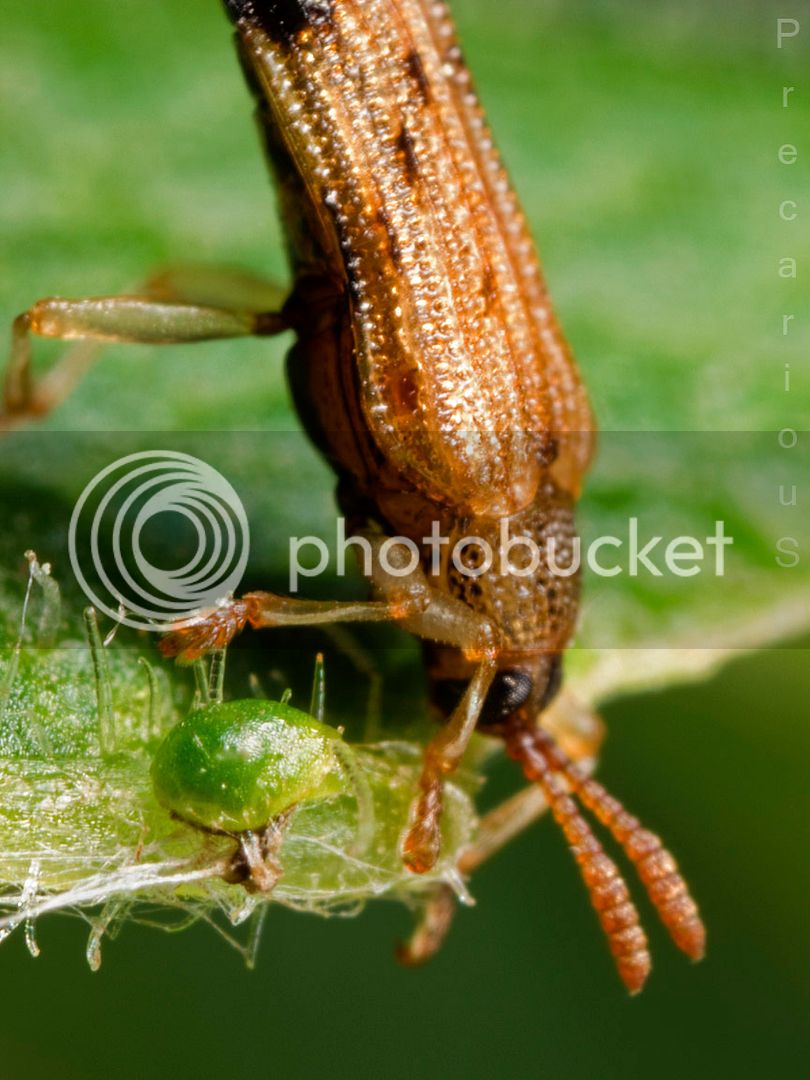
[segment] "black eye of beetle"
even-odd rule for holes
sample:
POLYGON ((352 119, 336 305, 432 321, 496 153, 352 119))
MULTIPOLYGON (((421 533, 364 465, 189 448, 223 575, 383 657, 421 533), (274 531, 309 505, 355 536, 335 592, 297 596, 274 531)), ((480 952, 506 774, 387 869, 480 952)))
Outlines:
MULTIPOLYGON (((481 725, 495 724, 508 718, 529 700, 534 689, 534 680, 527 671, 516 668, 500 670, 496 675, 485 700, 479 719, 481 725)), ((443 679, 434 682, 432 694, 433 702, 445 716, 449 716, 458 705, 469 684, 466 680, 452 679, 443 679)), ((537 711, 542 711, 547 708, 557 695, 562 685, 563 672, 561 655, 555 654, 551 659, 544 692, 537 711)))
POLYGON ((533 679, 526 671, 519 669, 505 669, 497 673, 488 693, 481 714, 480 722, 484 724, 498 722, 510 716, 528 700, 533 690, 533 679))
MULTIPOLYGON (((504 669, 496 674, 481 711, 479 722, 483 725, 496 723, 509 717, 529 699, 533 690, 533 679, 526 671, 519 669, 504 669)), ((434 683, 432 695, 433 702, 446 717, 456 708, 469 684, 467 680, 443 679, 434 683)))

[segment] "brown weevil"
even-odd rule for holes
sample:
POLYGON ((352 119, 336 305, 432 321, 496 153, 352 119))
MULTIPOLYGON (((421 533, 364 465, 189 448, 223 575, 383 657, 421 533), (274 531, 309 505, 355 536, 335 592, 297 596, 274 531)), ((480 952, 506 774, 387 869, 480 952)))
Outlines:
MULTIPOLYGON (((202 613, 161 640, 164 654, 190 660, 226 645, 241 628, 392 620, 423 640, 432 699, 444 722, 425 750, 421 780, 401 855, 415 875, 432 869, 440 852, 443 778, 457 767, 475 729, 499 736, 528 779, 540 787, 573 852, 627 988, 638 992, 651 966, 646 938, 622 877, 586 823, 577 806, 588 808, 624 847, 676 944, 695 960, 703 954, 704 928, 674 861, 658 840, 564 753, 542 724, 560 684, 562 655, 574 631, 579 599, 579 575, 567 571, 575 538, 574 507, 591 456, 594 425, 580 377, 554 317, 527 227, 491 137, 444 4, 433 0, 225 0, 278 192, 293 282, 286 296, 256 282, 197 272, 160 275, 134 296, 40 301, 17 319, 5 395, 6 425, 47 411, 79 376, 84 359, 67 359, 37 386, 30 377, 30 335, 110 341, 183 342, 294 331, 297 339, 286 360, 293 398, 310 436, 334 467, 348 534, 367 543, 366 573, 374 595, 368 602, 319 602, 254 592, 202 613), (517 545, 522 557, 507 564, 486 556, 517 545)), ((439 893, 405 958, 418 961, 436 948, 450 919, 451 904, 439 893)), ((481 861, 473 850, 461 869, 481 861)), ((499 834, 515 832, 504 818, 499 834)))

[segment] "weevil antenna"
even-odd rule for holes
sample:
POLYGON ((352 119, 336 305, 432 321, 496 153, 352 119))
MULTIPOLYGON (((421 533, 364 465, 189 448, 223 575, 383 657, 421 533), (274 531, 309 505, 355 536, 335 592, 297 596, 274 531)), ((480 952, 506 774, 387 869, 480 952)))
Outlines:
POLYGON ((325 715, 325 672, 324 657, 322 653, 318 653, 315 660, 310 708, 310 714, 323 724, 325 715))
POLYGON ((608 857, 548 760, 544 745, 537 737, 538 729, 519 711, 503 732, 507 753, 520 764, 527 779, 539 784, 574 856, 614 958, 619 976, 630 993, 635 994, 641 990, 651 969, 651 960, 646 936, 640 924, 639 914, 630 896, 625 882, 616 864, 608 857))
POLYGON ((700 917, 697 905, 692 897, 673 857, 664 847, 660 838, 642 826, 639 820, 626 811, 623 805, 599 783, 588 777, 569 759, 548 734, 538 729, 537 740, 551 768, 564 776, 580 800, 610 832, 632 862, 662 922, 676 945, 694 961, 701 960, 705 951, 705 927, 700 917))

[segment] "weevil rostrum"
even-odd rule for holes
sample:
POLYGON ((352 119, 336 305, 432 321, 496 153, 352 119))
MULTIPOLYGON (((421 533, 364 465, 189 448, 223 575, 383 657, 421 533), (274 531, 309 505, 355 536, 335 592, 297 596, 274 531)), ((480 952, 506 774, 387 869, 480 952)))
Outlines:
MULTIPOLYGON (((401 856, 414 875, 431 870, 440 852, 443 778, 457 767, 475 729, 498 736, 533 785, 539 785, 573 852, 626 987, 638 992, 651 968, 646 938, 622 877, 583 818, 579 805, 591 811, 626 851, 675 943, 694 960, 704 953, 704 926, 674 861, 658 839, 564 753, 543 726, 543 713, 560 689, 562 655, 574 631, 579 598, 579 577, 555 572, 545 554, 552 540, 562 566, 575 537, 574 508, 592 452, 594 424, 580 377, 553 314, 529 233, 476 97, 446 6, 431 0, 225 0, 277 190, 294 285, 280 301, 274 288, 200 272, 159 275, 136 296, 41 300, 16 320, 5 394, 6 425, 47 412, 79 377, 87 357, 67 358, 37 385, 30 376, 30 336, 169 343, 294 331, 297 340, 286 360, 292 394, 305 427, 334 468, 348 532, 369 542, 372 599, 362 602, 311 601, 258 592, 227 601, 162 639, 162 652, 188 661, 224 647, 242 628, 390 620, 422 639, 432 701, 443 722, 427 748, 401 856), (509 570, 482 563, 474 541, 497 545, 505 522, 510 536, 533 542, 540 558, 509 570), (451 542, 469 538, 460 568, 445 556, 432 565, 424 541, 435 527, 451 542), (407 540, 422 553, 414 566, 407 540)), ((406 958, 419 961, 436 947, 448 925, 452 905, 439 894, 406 958)), ((516 830, 504 819, 500 831, 505 838, 516 830)), ((481 861, 473 850, 462 867, 481 861)))

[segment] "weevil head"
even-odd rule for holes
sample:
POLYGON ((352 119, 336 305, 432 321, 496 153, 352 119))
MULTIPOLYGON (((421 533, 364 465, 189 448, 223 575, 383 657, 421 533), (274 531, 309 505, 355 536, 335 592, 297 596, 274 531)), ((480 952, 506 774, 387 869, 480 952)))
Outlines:
POLYGON ((338 769, 334 747, 341 733, 286 703, 256 700, 215 703, 193 711, 167 734, 157 751, 152 764, 152 785, 160 803, 182 820, 205 830, 233 833, 262 829, 276 816, 304 800, 320 797, 334 788, 338 769))
MULTIPOLYGON (((523 707, 536 714, 548 707, 559 689, 562 676, 562 654, 574 632, 580 593, 573 499, 549 480, 541 487, 532 505, 507 519, 466 521, 450 536, 450 551, 463 539, 466 545, 447 573, 447 590, 490 623, 496 633, 498 670, 481 714, 481 726, 499 723, 523 707)), ((429 660, 436 702, 445 713, 453 700, 457 701, 472 672, 472 665, 456 649, 431 648, 429 660)))

